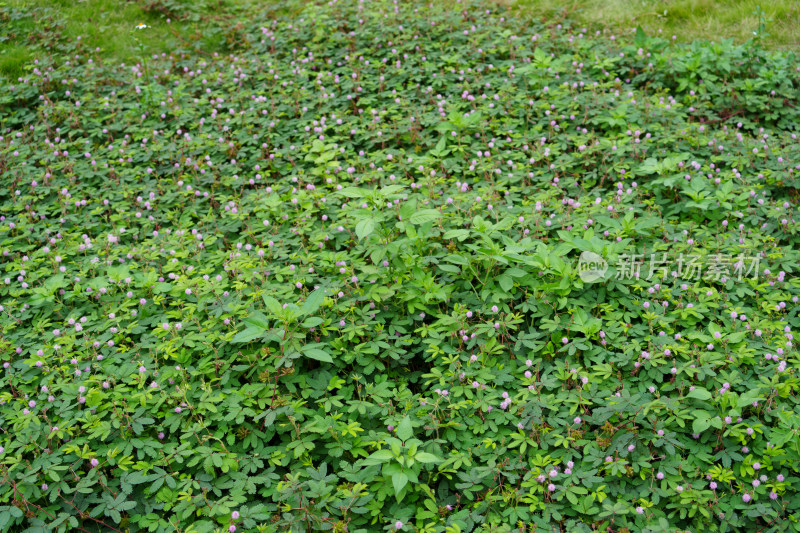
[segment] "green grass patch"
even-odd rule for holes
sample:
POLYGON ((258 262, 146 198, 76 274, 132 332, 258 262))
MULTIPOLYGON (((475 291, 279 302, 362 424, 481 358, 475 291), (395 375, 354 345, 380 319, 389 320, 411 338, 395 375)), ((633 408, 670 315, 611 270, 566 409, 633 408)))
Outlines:
POLYGON ((765 44, 776 47, 795 48, 800 44, 800 3, 796 0, 778 0, 767 2, 756 0, 676 0, 664 1, 642 0, 520 0, 514 4, 526 11, 550 18, 567 16, 573 21, 609 31, 628 32, 640 26, 648 33, 661 35, 670 38, 675 35, 680 42, 689 42, 696 39, 715 40, 730 38, 736 42, 741 43, 758 36, 759 30, 765 44))
POLYGON ((10 77, 14 77, 22 75, 24 71, 24 67, 31 61, 33 54, 30 48, 22 45, 4 45, 0 44, 0 73, 10 77))
POLYGON ((15 77, 21 74, 25 65, 29 60, 46 54, 63 52, 65 45, 80 50, 99 50, 99 57, 125 62, 140 61, 143 54, 138 42, 143 43, 145 54, 179 53, 183 52, 206 53, 221 52, 241 44, 238 33, 243 22, 255 17, 271 18, 286 10, 285 5, 260 2, 255 0, 213 0, 191 1, 157 0, 120 1, 112 0, 6 0, 0 3, 0 75, 15 77), (136 24, 147 24, 147 31, 136 31, 136 24))

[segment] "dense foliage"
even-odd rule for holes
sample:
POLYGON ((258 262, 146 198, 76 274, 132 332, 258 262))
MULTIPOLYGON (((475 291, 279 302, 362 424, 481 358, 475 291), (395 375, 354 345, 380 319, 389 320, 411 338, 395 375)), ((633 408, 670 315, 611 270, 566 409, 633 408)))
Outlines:
POLYGON ((339 1, 309 6, 294 18, 245 21, 237 50, 229 55, 150 55, 136 65, 104 64, 74 41, 60 54, 40 57, 22 79, 0 82, 0 281, 2 369, 0 376, 0 529, 7 531, 600 531, 800 531, 800 361, 793 337, 798 327, 800 237, 798 211, 800 70, 795 56, 745 45, 699 43, 683 46, 639 32, 631 38, 511 17, 494 3, 339 1), (608 261, 595 280, 583 275, 579 255, 608 261))

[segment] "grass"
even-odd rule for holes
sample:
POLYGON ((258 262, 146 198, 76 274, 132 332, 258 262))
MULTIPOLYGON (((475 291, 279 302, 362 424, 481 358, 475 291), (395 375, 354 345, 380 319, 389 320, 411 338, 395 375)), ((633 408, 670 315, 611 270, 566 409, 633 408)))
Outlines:
POLYGON ((0 73, 6 73, 11 75, 22 72, 24 66, 30 62, 33 56, 31 50, 27 47, 23 45, 13 44, 0 44, 0 73))
MULTIPOLYGON (((238 17, 280 10, 283 3, 252 0, 6 0, 0 2, 0 75, 19 77, 31 61, 55 43, 64 40, 73 41, 79 37, 88 47, 101 49, 102 56, 123 61, 137 60, 141 55, 132 30, 137 23, 147 23, 147 52, 160 53, 184 49, 198 49, 208 52, 221 51, 235 39, 231 32, 238 17)), ((733 38, 736 42, 748 41, 761 26, 761 38, 766 45, 778 48, 797 48, 800 44, 800 0, 777 0, 763 4, 756 0, 508 0, 519 8, 547 19, 568 17, 588 26, 624 32, 640 26, 648 33, 674 35, 680 40, 733 38)))
POLYGON ((99 48, 103 57, 127 61, 138 60, 142 55, 135 38, 146 35, 134 30, 136 24, 143 23, 149 25, 145 40, 147 53, 172 52, 183 49, 198 49, 208 52, 221 51, 231 42, 236 18, 255 13, 269 14, 278 10, 282 6, 253 0, 79 0, 0 0, 0 74, 13 77, 21 75, 26 64, 58 42, 73 42, 79 38, 88 48, 99 48))
POLYGON ((574 20, 593 27, 610 27, 619 31, 631 30, 639 26, 649 34, 675 35, 678 41, 686 42, 699 39, 712 40, 731 38, 736 42, 741 43, 753 38, 761 23, 765 23, 761 37, 766 45, 777 48, 798 48, 800 44, 800 0, 774 0, 767 2, 752 0, 671 0, 665 1, 645 0, 518 0, 514 4, 521 8, 547 18, 560 17, 567 15, 574 20))

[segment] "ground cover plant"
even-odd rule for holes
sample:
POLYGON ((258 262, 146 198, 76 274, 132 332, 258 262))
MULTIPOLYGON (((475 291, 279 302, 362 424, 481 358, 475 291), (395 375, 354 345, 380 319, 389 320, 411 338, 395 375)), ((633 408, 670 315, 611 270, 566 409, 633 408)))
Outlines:
MULTIPOLYGON (((485 2, 361 2, 344 0, 303 6, 294 15, 244 20, 232 54, 148 54, 135 64, 103 61, 76 41, 62 41, 59 54, 43 54, 18 78, 0 80, 0 358, 0 529, 7 531, 422 531, 800 531, 800 417, 795 332, 798 327, 798 117, 800 69, 793 53, 766 51, 756 41, 682 44, 640 31, 630 38, 604 34, 566 23, 545 25, 485 2)), ((146 44, 148 27, 136 34, 146 44)))

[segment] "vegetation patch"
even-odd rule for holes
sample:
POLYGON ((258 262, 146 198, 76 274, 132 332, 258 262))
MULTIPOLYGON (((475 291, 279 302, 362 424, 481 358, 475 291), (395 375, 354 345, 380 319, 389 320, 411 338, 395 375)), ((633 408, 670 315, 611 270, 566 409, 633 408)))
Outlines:
MULTIPOLYGON (((798 208, 800 70, 795 54, 764 50, 758 41, 682 44, 643 32, 613 39, 568 21, 546 25, 490 2, 336 1, 287 5, 283 14, 231 18, 229 52, 152 51, 153 21, 131 21, 139 59, 123 64, 72 38, 44 45, 19 76, 0 77, 0 529, 7 531, 353 532, 568 531, 800 531, 800 412, 797 346, 800 243, 798 208)), ((204 4, 148 2, 159 16, 191 19, 204 4)))

